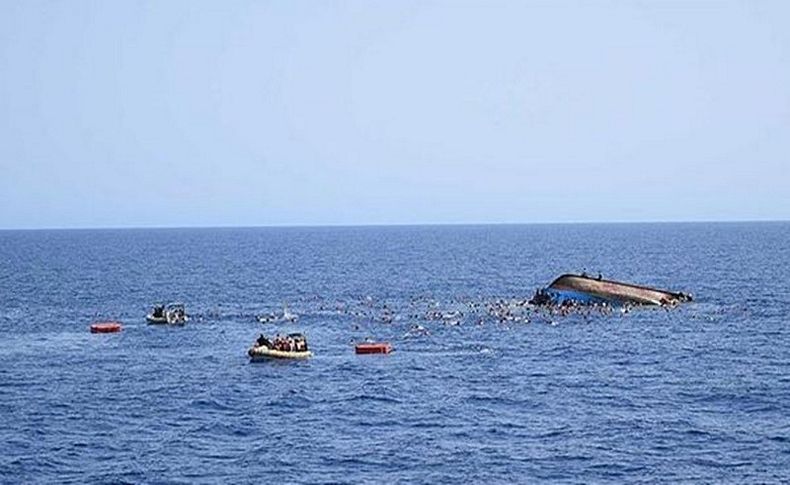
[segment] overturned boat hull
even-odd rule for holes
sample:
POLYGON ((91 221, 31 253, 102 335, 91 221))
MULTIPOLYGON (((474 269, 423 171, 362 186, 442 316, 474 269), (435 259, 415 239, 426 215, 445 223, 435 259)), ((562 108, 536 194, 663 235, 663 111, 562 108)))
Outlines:
POLYGON ((618 305, 628 304, 641 305, 654 305, 669 306, 692 300, 691 296, 687 294, 599 278, 594 278, 584 275, 565 274, 557 278, 545 289, 538 292, 533 300, 537 304, 564 304, 568 303, 589 304, 600 304, 604 303, 618 305))

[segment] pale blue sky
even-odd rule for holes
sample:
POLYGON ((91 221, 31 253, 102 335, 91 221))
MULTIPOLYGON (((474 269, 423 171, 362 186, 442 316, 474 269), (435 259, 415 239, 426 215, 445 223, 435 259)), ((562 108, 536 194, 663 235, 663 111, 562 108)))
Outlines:
POLYGON ((751 1, 407 2, 232 1, 228 2, 18 1, 0 1, 0 228, 158 226, 786 219, 790 218, 790 2, 751 1))

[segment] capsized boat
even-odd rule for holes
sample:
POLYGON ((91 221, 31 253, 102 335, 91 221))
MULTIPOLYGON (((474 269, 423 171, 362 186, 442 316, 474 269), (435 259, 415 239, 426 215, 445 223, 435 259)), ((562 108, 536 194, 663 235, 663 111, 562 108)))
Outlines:
POLYGON ((146 317, 147 322, 150 324, 161 324, 182 325, 186 323, 189 319, 186 313, 184 304, 180 303, 170 303, 172 304, 164 305, 158 304, 153 307, 151 311, 146 317))
POLYGON ((531 302, 536 305, 591 304, 600 304, 605 303, 615 305, 650 305, 671 306, 692 300, 692 295, 680 292, 675 292, 611 280, 604 279, 599 275, 596 279, 583 273, 582 275, 568 274, 562 275, 553 281, 548 287, 537 291, 531 302))
POLYGON ((284 337, 276 337, 271 341, 262 334, 247 352, 252 362, 256 361, 270 359, 305 359, 310 358, 312 354, 307 345, 306 337, 300 333, 291 333, 284 337))

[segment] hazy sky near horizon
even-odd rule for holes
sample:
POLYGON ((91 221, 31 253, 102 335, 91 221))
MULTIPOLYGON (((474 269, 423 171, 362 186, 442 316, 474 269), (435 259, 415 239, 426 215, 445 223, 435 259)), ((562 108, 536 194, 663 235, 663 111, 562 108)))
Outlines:
POLYGON ((231 225, 790 219, 790 2, 666 1, 451 1, 239 2, 171 1, 167 2, 9 1, 0 3, 0 228, 231 225))

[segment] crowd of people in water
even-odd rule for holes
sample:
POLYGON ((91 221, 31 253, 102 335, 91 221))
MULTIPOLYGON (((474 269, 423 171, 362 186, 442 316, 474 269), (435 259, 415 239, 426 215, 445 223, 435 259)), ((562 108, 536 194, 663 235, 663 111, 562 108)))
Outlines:
MULTIPOLYGON (((343 299, 328 299, 318 295, 302 297, 293 303, 300 313, 321 318, 333 318, 342 317, 350 322, 353 331, 359 331, 370 324, 389 324, 406 327, 404 337, 421 337, 430 335, 437 325, 445 327, 495 324, 507 326, 519 324, 538 323, 557 324, 561 318, 576 316, 586 319, 594 317, 624 316, 630 313, 637 304, 623 302, 617 303, 589 298, 585 301, 577 301, 564 296, 560 301, 547 289, 540 289, 532 297, 480 297, 462 296, 438 298, 426 295, 394 299, 381 299, 370 296, 347 297, 343 299)), ((257 314, 238 313, 216 310, 218 318, 250 318, 263 324, 296 323, 298 317, 285 303, 281 317, 276 309, 257 314)), ((271 341, 262 336, 259 344, 272 349, 285 350, 306 348, 306 343, 289 336, 277 336, 271 341)), ((675 302, 661 303, 665 309, 671 308, 675 302)), ((594 280, 602 281, 602 275, 598 275, 594 280)))
MULTIPOLYGON (((376 303, 368 296, 362 301, 363 308, 347 306, 339 304, 332 310, 323 305, 311 308, 305 307, 306 311, 317 314, 353 315, 355 323, 352 328, 356 331, 361 331, 365 322, 369 324, 393 324, 399 321, 410 324, 401 338, 407 339, 428 337, 432 335, 429 324, 439 324, 443 326, 454 326, 462 323, 480 325, 490 321, 505 325, 520 323, 541 322, 557 324, 557 317, 576 315, 586 319, 592 315, 607 316, 616 312, 622 315, 629 313, 633 305, 614 306, 604 302, 584 303, 568 300, 559 305, 535 305, 532 301, 525 299, 495 299, 483 302, 454 300, 450 302, 451 308, 445 308, 436 300, 427 301, 428 308, 417 312, 413 301, 407 309, 391 302, 385 303, 376 303)), ((278 334, 271 339, 262 333, 255 342, 254 347, 283 352, 297 353, 309 351, 305 337, 300 332, 284 335, 278 334)))
POLYGON ((302 304, 303 310, 313 315, 329 317, 336 316, 350 317, 354 330, 360 330, 364 324, 409 324, 405 336, 410 337, 430 335, 428 325, 440 325, 445 327, 494 324, 507 325, 545 322, 554 324, 558 317, 565 317, 576 315, 583 317, 618 315, 626 315, 634 306, 630 304, 614 305, 604 302, 585 303, 567 300, 558 305, 552 304, 543 305, 534 303, 534 298, 501 298, 484 300, 466 299, 453 299, 442 302, 438 300, 425 298, 418 300, 395 302, 386 302, 376 301, 368 296, 358 301, 340 302, 330 305, 322 302, 317 305, 302 304))
MULTIPOLYGON (((332 305, 323 302, 316 304, 310 301, 300 301, 295 303, 301 313, 312 317, 327 318, 343 317, 349 321, 352 330, 359 331, 370 324, 405 326, 405 337, 427 336, 438 326, 444 327, 497 325, 506 326, 535 323, 557 324, 563 318, 575 316, 586 319, 596 317, 627 316, 637 305, 626 303, 615 305, 605 302, 581 302, 566 300, 560 304, 536 305, 532 298, 506 298, 484 299, 461 298, 441 300, 427 298, 396 301, 373 300, 370 296, 356 301, 337 302, 332 305)), ((213 319, 229 319, 248 318, 263 324, 296 323, 296 319, 289 321, 279 320, 272 322, 250 313, 217 310, 205 317, 213 319)), ((260 344, 268 343, 271 349, 299 348, 302 344, 287 336, 277 336, 260 344)), ((673 307, 668 305, 663 308, 668 310, 673 307)))

